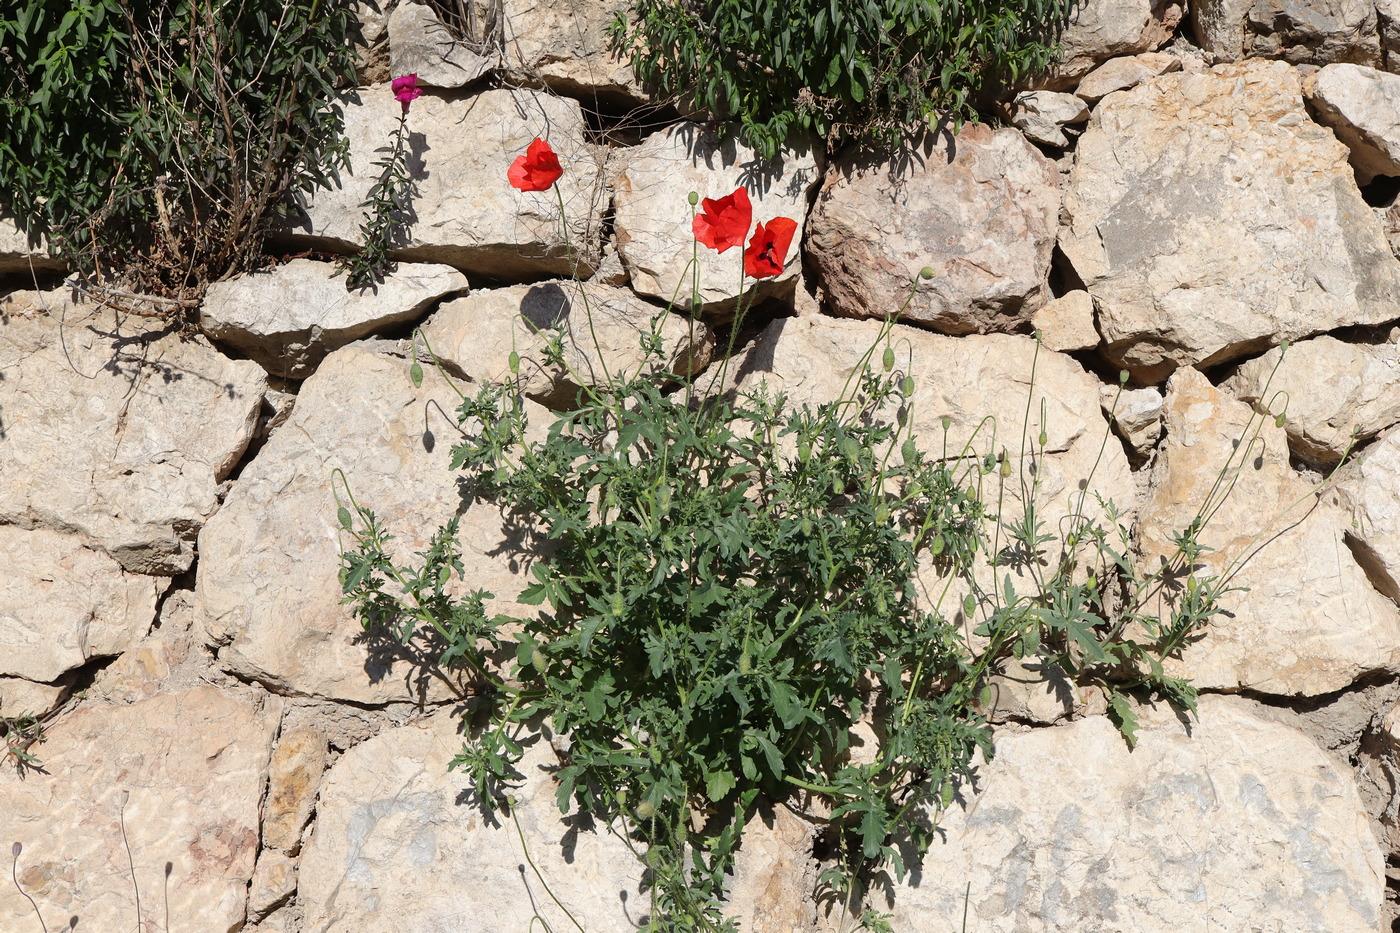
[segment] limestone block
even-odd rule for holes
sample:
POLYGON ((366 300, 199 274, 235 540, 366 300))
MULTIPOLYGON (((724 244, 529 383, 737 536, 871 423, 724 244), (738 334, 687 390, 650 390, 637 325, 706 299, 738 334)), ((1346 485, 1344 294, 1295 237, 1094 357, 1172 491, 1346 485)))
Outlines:
POLYGON ((509 353, 518 352, 524 394, 552 408, 573 408, 581 389, 604 384, 607 377, 637 372, 645 363, 649 372, 668 372, 683 375, 698 374, 708 363, 715 338, 707 325, 657 308, 623 289, 560 281, 479 292, 445 304, 423 329, 431 347, 444 362, 474 381, 512 381, 508 363, 509 353), (563 326, 566 366, 546 365, 543 350, 552 330, 563 326), (641 348, 641 336, 650 330, 655 319, 666 358, 647 362, 641 348))
POLYGON ((0 552, 7 555, 7 569, 0 582, 0 675, 52 682, 93 659, 119 655, 148 632, 154 620, 157 600, 169 584, 170 578, 130 574, 106 554, 86 548, 78 538, 45 530, 29 530, 0 525, 0 552))
POLYGON ((1306 79, 1304 88, 1318 120, 1331 128, 1350 151, 1350 160, 1362 185, 1368 183, 1377 175, 1400 176, 1400 76, 1353 64, 1331 64, 1306 79))
POLYGON ((618 250, 637 294, 682 307, 690 305, 692 258, 698 263, 700 298, 706 309, 731 308, 740 292, 743 248, 733 246, 722 255, 695 243, 691 224, 692 210, 687 199, 692 190, 701 198, 720 199, 743 184, 752 203, 752 224, 766 223, 781 215, 798 223, 781 276, 756 281, 745 277, 742 292, 746 302, 774 296, 790 296, 795 282, 801 279, 799 252, 807 222, 806 211, 810 193, 820 181, 825 160, 810 140, 794 140, 772 160, 760 160, 755 152, 731 138, 721 142, 715 134, 684 122, 649 136, 640 146, 626 152, 612 181, 615 192, 615 227, 618 250))
MULTIPOLYGON (((281 701, 276 698, 251 699, 243 695, 203 686, 123 705, 87 705, 51 724, 43 744, 35 747, 45 766, 19 779, 8 769, 0 773, 0 838, 24 845, 18 864, 18 881, 37 903, 49 929, 68 928, 69 918, 77 917, 77 929, 118 930, 136 928, 135 895, 139 891, 146 929, 161 930, 167 902, 173 929, 236 930, 243 924, 259 838, 259 805, 281 701)), ((20 931, 36 927, 33 906, 9 884, 0 889, 0 929, 20 931)))
POLYGON ((942 814, 939 834, 911 881, 874 895, 875 907, 892 910, 895 929, 960 930, 967 909, 967 929, 991 933, 1118 933, 1178 933, 1186 919, 1215 933, 1244 933, 1275 929, 1315 933, 1373 933, 1378 928, 1385 884, 1383 860, 1350 774, 1300 732, 1257 715, 1244 700, 1206 695, 1189 730, 1166 711, 1147 716, 1136 748, 1131 750, 1107 718, 1096 716, 1064 726, 998 736, 996 760, 981 770, 978 785, 942 814))
MULTIPOLYGON (((1241 589, 1223 595, 1219 602, 1225 613, 1212 619, 1200 637, 1164 665, 1169 674, 1188 678, 1197 687, 1287 695, 1319 695, 1343 689, 1371 673, 1400 671, 1400 608, 1376 590, 1343 539, 1351 520, 1343 508, 1312 495, 1312 485, 1291 471, 1285 434, 1270 418, 1252 417, 1250 407, 1211 387, 1202 374, 1186 367, 1171 377, 1166 397, 1166 439, 1159 451, 1138 528, 1142 557, 1148 567, 1177 552, 1170 539, 1204 511, 1209 517, 1197 539, 1209 549, 1197 561, 1198 577, 1230 573, 1229 583, 1241 589)), ((1164 601, 1169 604, 1186 580, 1164 590, 1164 601)))
MULTIPOLYGON (((448 463, 456 425, 443 414, 455 410, 458 398, 429 367, 422 389, 411 385, 408 362, 351 346, 332 353, 303 385, 294 412, 245 470, 217 516, 201 536, 195 600, 210 641, 220 646, 219 662, 229 670, 289 693, 371 703, 451 696, 447 683, 409 663, 413 654, 391 638, 367 635, 342 598, 339 580, 341 534, 332 489, 332 470, 343 469, 358 502, 374 511, 395 538, 390 547, 395 560, 407 562, 453 514, 462 513, 460 540, 468 573, 465 590, 482 588, 498 595, 487 611, 524 612, 514 599, 526 583, 526 547, 490 503, 464 501, 448 463)), ((535 406, 533 420, 544 423, 548 414, 535 406)))
POLYGON ((1049 298, 1047 280, 1060 207, 1057 168, 1013 129, 993 130, 985 125, 965 125, 955 138, 927 135, 884 160, 870 162, 857 154, 845 153, 832 165, 813 211, 807 253, 833 312, 844 317, 882 317, 902 311, 901 319, 952 334, 998 332, 1018 327, 1049 298), (935 278, 914 282, 922 267, 932 267, 935 278))
POLYGON ((1285 427, 1292 452, 1308 462, 1327 465, 1336 464, 1354 442, 1363 443, 1400 420, 1400 347, 1392 343, 1375 345, 1346 343, 1324 334, 1289 346, 1286 354, 1278 347, 1243 364, 1221 387, 1240 399, 1275 413, 1287 413, 1285 427))
POLYGON ((265 373, 254 362, 229 360, 202 338, 179 336, 175 326, 157 319, 114 314, 91 304, 73 305, 64 292, 10 294, 0 305, 0 420, 0 524, 65 531, 107 551, 128 572, 174 575, 186 570, 194 559, 193 544, 200 527, 218 507, 217 487, 240 460, 253 433, 266 383, 265 373))
MULTIPOLYGON (((414 101, 408 116, 408 166, 414 182, 408 212, 391 255, 400 260, 445 263, 466 272, 508 281, 571 273, 571 257, 578 260, 586 277, 599 251, 599 216, 606 204, 600 153, 584 140, 584 122, 578 102, 531 91, 500 89, 457 100, 426 94, 414 101), (555 191, 521 192, 510 186, 506 175, 511 164, 536 137, 547 138, 565 169, 555 191), (569 224, 567 241, 560 220, 560 194, 569 224)), ((352 168, 341 173, 339 187, 314 192, 283 234, 290 243, 348 253, 359 248, 365 201, 381 170, 374 165, 396 133, 402 109, 386 84, 358 90, 342 100, 352 168)))
POLYGON ((1391 320, 1400 294, 1400 263, 1392 256, 1378 222, 1357 191, 1344 145, 1306 117, 1297 72, 1282 62, 1247 62, 1197 74, 1169 74, 1101 101, 1078 145, 1064 202, 1068 223, 1060 233, 1060 246, 1094 299, 1108 357, 1144 383, 1158 382, 1179 365, 1211 366, 1279 343, 1352 324, 1375 324, 1391 320))
POLYGON ((377 287, 347 292, 344 276, 334 264, 299 258, 269 271, 255 272, 211 285, 200 311, 200 325, 206 336, 241 350, 273 374, 291 378, 306 378, 329 352, 380 330, 422 318, 433 304, 444 296, 467 289, 467 278, 448 265, 403 263, 377 287))
POLYGON ((331 933, 400 933, 404 930, 475 930, 484 933, 511 933, 528 927, 536 911, 552 930, 574 928, 554 901, 556 897, 586 930, 611 933, 633 930, 651 901, 640 889, 643 865, 608 827, 583 821, 566 822, 559 813, 551 770, 559 762, 549 743, 535 737, 518 768, 525 780, 511 791, 516 801, 512 813, 484 814, 476 800, 470 776, 446 767, 463 745, 456 718, 446 711, 411 725, 389 730, 347 752, 327 773, 321 792, 316 827, 300 861, 298 899, 305 911, 305 929, 331 933))
POLYGON ((1101 63, 1116 57, 1154 51, 1171 37, 1185 12, 1185 4, 1171 0, 1088 0, 1075 8, 1071 22, 1058 38, 1060 50, 1059 61, 1050 68, 1046 75, 1036 79, 1035 84, 1058 90, 1072 90, 1079 80, 1101 63))

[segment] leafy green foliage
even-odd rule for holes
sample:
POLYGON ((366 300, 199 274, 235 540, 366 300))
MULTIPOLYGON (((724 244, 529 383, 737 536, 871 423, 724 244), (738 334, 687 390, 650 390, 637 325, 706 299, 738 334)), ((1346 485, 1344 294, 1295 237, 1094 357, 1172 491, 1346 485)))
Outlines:
POLYGON ((665 94, 688 97, 723 120, 735 120, 745 142, 770 158, 792 131, 809 130, 824 136, 889 139, 939 110, 959 118, 973 115, 972 97, 992 78, 1014 78, 1043 69, 1053 60, 1053 40, 1071 15, 1072 0, 810 0, 633 0, 631 21, 619 16, 612 33, 616 47, 630 55, 639 76, 665 94))
POLYGON ((338 109, 328 104, 338 87, 354 83, 352 34, 358 26, 350 0, 249 0, 228 4, 205 0, 140 5, 122 0, 19 0, 0 20, 0 190, 9 201, 2 205, 35 240, 47 235, 51 248, 92 281, 112 280, 183 299, 197 296, 202 286, 256 262, 273 210, 291 193, 325 183, 345 157, 338 109))
MULTIPOLYGON (((454 520, 434 535, 415 563, 395 564, 379 519, 351 498, 338 519, 357 547, 344 553, 341 586, 367 627, 438 646, 441 662, 475 673, 490 698, 490 719, 452 764, 469 773, 485 806, 503 805, 524 733, 545 719, 570 745, 557 777, 559 806, 620 820, 645 848, 653 886, 652 930, 731 929, 716 905, 745 826, 761 805, 810 793, 826 798, 841 857, 824 878, 835 895, 854 902, 862 875, 882 864, 905 873, 900 837, 921 853, 977 753, 993 754, 981 700, 1005 658, 1039 655, 1082 684, 1101 684, 1127 740, 1134 740, 1133 695, 1153 694, 1192 710, 1192 688, 1163 674, 1161 659, 1184 645, 1216 611, 1225 582, 1196 575, 1198 521, 1182 535, 1178 553, 1147 578, 1137 575, 1126 530, 1111 502, 1090 503, 1087 491, 1051 535, 1038 514, 1037 475, 1015 477, 1007 454, 945 450, 911 434, 913 380, 898 372, 890 325, 843 396, 824 405, 795 407, 763 391, 737 398, 706 396, 672 378, 620 373, 581 393, 573 410, 556 415, 545 439, 527 443, 528 414, 516 385, 483 384, 457 411, 465 439, 453 449, 451 467, 464 472, 480 506, 489 501, 549 539, 549 559, 535 563, 519 602, 541 608, 523 619, 488 615, 489 592, 453 598, 452 581, 463 573, 454 520), (920 593, 921 560, 961 593, 947 613, 920 593), (986 502, 1003 502, 1009 484, 1020 486, 1020 514, 988 513, 986 502), (880 739, 856 755, 861 726, 880 739)), ((639 336, 645 354, 665 360, 654 329, 639 336)), ((562 335, 551 341, 551 365, 564 365, 562 335)))

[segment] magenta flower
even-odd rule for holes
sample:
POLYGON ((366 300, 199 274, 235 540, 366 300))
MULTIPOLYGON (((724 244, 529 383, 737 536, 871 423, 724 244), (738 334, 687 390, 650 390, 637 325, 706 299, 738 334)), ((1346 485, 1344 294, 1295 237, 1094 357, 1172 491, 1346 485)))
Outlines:
POLYGON ((396 99, 401 103, 404 113, 408 112, 411 101, 421 96, 422 92, 418 85, 418 80, 416 72, 392 79, 391 87, 396 99))

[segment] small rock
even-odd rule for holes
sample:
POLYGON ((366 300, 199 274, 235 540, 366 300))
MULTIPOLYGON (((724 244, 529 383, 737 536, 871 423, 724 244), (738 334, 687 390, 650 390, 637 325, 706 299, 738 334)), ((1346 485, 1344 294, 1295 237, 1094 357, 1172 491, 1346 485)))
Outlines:
POLYGON ((1356 172, 1359 184, 1367 184, 1377 175, 1400 176, 1400 76, 1353 64, 1332 64, 1323 68, 1305 82, 1304 89, 1319 121, 1333 130, 1350 151, 1350 161, 1356 172))
POLYGON ((1060 352, 1069 352, 1096 348, 1101 340, 1094 323, 1094 309, 1092 299, 1087 291, 1072 291, 1058 298, 1052 299, 1032 315, 1032 326, 1040 333, 1042 342, 1047 348, 1060 352))
POLYGON ((479 79, 493 68, 493 58, 482 55, 457 39, 441 21, 432 7, 409 0, 401 0, 388 17, 390 69, 393 76, 416 74, 420 84, 437 87, 452 88, 463 87, 479 79))
POLYGON ((1164 400, 1160 391, 1153 387, 1120 390, 1112 386, 1104 386, 1100 393, 1101 407, 1105 414, 1113 419, 1114 426, 1140 457, 1146 457, 1161 437, 1164 400))
POLYGON ((1178 56, 1163 52, 1148 52, 1142 54, 1111 59, 1086 75, 1075 90, 1075 95, 1086 102, 1094 103, 1115 91, 1129 89, 1163 74, 1182 70, 1182 61, 1178 56))
POLYGON ((301 728, 289 731, 280 736, 271 759, 267 797, 264 809, 262 844, 265 850, 274 849, 293 854, 300 850, 302 829, 310 818, 321 779, 327 765, 327 744, 325 736, 315 729, 301 728))
POLYGON ((1063 130, 1065 126, 1086 122, 1089 117, 1088 107, 1076 95, 1045 90, 1037 90, 1018 93, 1011 106, 1012 123, 1024 132, 1031 141, 1055 147, 1066 147, 1069 141, 1063 130))
POLYGON ((1375 345, 1346 343, 1325 334, 1291 345, 1285 353, 1278 347, 1241 365, 1237 372, 1221 385, 1222 389, 1272 415, 1283 414, 1290 447, 1297 456, 1313 464, 1332 465, 1357 443, 1363 443, 1400 421, 1400 345, 1390 343, 1375 345))

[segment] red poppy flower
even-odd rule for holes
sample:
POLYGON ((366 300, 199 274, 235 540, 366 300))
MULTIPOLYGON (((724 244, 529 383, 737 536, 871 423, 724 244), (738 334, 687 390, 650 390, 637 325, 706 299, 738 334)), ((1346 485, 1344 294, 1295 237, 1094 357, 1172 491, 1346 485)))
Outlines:
POLYGON ((522 191, 546 191, 562 176, 562 168, 557 156, 546 141, 537 137, 528 148, 526 154, 518 157, 508 171, 508 178, 511 185, 522 191))
POLYGON ((776 217, 766 225, 758 224, 745 252, 744 261, 746 274, 755 279, 777 276, 783 272, 785 259, 797 226, 794 220, 784 217, 776 217))
POLYGON ((416 72, 395 78, 391 81, 391 88, 396 98, 401 104, 404 112, 408 113, 410 102, 422 95, 422 91, 418 86, 416 72))
POLYGON ((743 244, 752 219, 751 203, 745 187, 740 186, 730 195, 717 199, 704 199, 701 212, 693 218, 693 232, 698 242, 721 253, 734 246, 743 244))

